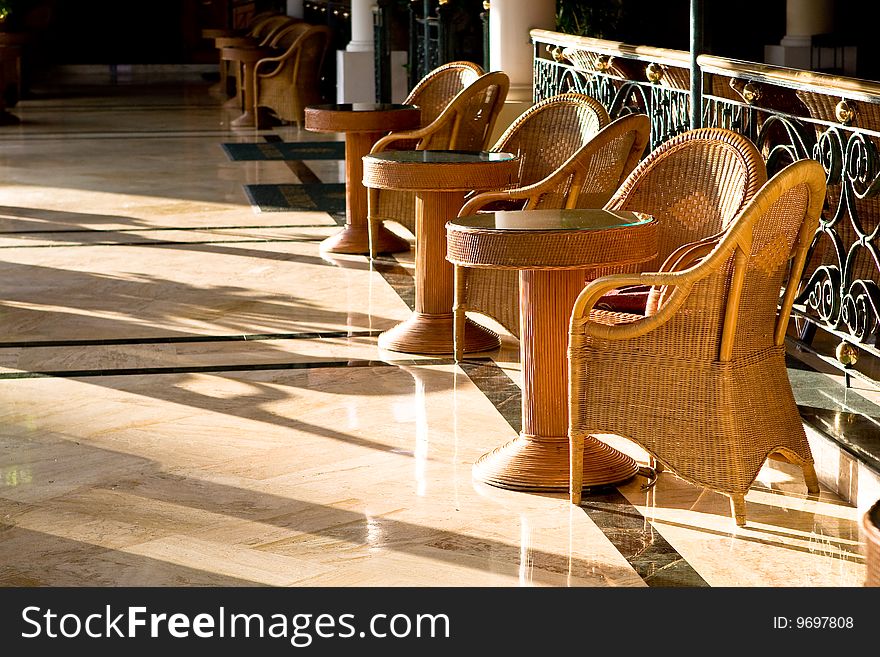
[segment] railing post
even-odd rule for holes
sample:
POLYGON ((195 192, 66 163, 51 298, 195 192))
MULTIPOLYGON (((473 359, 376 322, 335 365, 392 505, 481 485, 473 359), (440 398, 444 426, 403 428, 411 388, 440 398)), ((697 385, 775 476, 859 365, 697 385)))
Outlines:
POLYGON ((374 54, 375 80, 375 97, 377 102, 386 103, 391 102, 390 57, 390 50, 387 30, 388 18, 388 0, 377 0, 377 4, 372 7, 373 15, 374 38, 375 46, 374 54))
POLYGON ((484 0, 482 4, 484 11, 480 13, 482 31, 483 68, 487 71, 491 70, 490 65, 490 18, 489 14, 490 10, 490 0, 484 0))
POLYGON ((703 49, 703 0, 690 0, 690 52, 691 57, 690 68, 690 91, 691 109, 690 126, 693 130, 702 126, 702 74, 697 60, 703 49))

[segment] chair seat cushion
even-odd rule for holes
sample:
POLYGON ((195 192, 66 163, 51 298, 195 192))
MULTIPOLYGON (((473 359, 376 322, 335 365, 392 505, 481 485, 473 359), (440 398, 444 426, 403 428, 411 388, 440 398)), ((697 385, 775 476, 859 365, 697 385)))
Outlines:
POLYGON ((633 285, 613 290, 601 297, 595 307, 599 309, 615 312, 644 315, 648 306, 649 297, 657 292, 651 286, 643 285, 633 285))

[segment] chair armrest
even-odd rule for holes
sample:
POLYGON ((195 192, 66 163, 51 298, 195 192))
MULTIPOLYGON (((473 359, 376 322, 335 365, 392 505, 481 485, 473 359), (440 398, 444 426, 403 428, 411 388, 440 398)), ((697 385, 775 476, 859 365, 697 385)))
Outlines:
POLYGON ((255 76, 266 78, 272 77, 279 74, 283 68, 282 64, 296 54, 295 51, 298 47, 296 44, 288 49, 285 53, 276 56, 264 58, 257 61, 254 68, 255 76), (269 67, 271 65, 275 65, 273 69, 264 73, 260 73, 260 69, 269 67))
POLYGON ((418 144, 418 140, 408 136, 411 131, 401 131, 389 133, 377 140, 371 148, 370 153, 375 154, 381 152, 393 150, 414 150, 418 144), (404 142, 403 147, 394 147, 398 142, 404 142))
POLYGON ((437 131, 440 126, 436 121, 422 128, 412 130, 393 132, 388 134, 376 141, 371 149, 370 153, 373 154, 389 150, 397 150, 389 147, 396 142, 401 141, 408 141, 418 143, 425 137, 437 131))
POLYGON ((688 270, 688 272, 631 274, 618 274, 602 277, 593 281, 585 287, 576 301, 571 314, 569 330, 570 335, 584 335, 609 340, 624 340, 637 338, 647 334, 666 324, 683 304, 693 285, 694 277, 687 275, 695 270, 688 270), (603 324, 590 320, 590 313, 597 302, 611 290, 624 286, 634 284, 641 285, 670 286, 674 289, 667 301, 653 316, 634 316, 634 321, 612 325, 603 324))
POLYGON ((683 284, 682 276, 683 272, 671 272, 667 273, 653 272, 633 274, 628 273, 607 275, 591 281, 580 293, 572 309, 571 318, 572 326, 589 321, 589 316, 596 303, 611 290, 632 286, 651 286, 668 285, 673 286, 683 284))

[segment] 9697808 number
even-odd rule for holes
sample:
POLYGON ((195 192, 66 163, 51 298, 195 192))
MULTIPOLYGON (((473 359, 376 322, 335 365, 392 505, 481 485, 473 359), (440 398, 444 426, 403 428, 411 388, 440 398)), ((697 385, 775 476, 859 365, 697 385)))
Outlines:
POLYGON ((817 616, 811 617, 797 617, 795 620, 795 627, 799 629, 818 629, 822 628, 835 629, 845 629, 853 627, 853 617, 817 616))
POLYGON ((845 616, 811 616, 790 618, 782 616, 776 616, 773 620, 773 625, 774 629, 851 629, 855 626, 853 617, 845 616))

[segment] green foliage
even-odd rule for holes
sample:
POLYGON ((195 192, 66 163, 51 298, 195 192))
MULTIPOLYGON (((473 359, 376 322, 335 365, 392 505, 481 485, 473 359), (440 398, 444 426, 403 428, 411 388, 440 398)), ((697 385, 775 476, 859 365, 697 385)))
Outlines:
POLYGON ((622 0, 592 0, 588 2, 584 0, 557 0, 557 31, 570 34, 600 38, 615 38, 614 32, 621 20, 623 13, 622 0))

